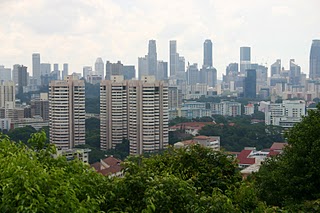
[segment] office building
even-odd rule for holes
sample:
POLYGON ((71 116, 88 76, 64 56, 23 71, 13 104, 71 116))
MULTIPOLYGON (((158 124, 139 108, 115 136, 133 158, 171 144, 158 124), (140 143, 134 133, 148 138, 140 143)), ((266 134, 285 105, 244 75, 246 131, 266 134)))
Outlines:
POLYGON ((170 86, 168 90, 168 103, 169 109, 174 109, 183 107, 182 106, 182 99, 183 97, 181 89, 180 89, 176 86, 170 86))
POLYGON ((6 68, 2 65, 0 65, 0 81, 11 81, 11 70, 10 68, 6 68))
POLYGON ((156 79, 159 80, 167 80, 168 78, 168 63, 163 61, 158 61, 157 64, 157 72, 156 79))
POLYGON ((309 67, 310 68, 309 73, 309 78, 312 79, 320 79, 320 40, 313 40, 310 52, 310 56, 309 67))
POLYGON ((32 56, 32 75, 35 80, 36 85, 40 85, 41 81, 41 77, 40 62, 40 54, 38 53, 33 53, 32 56))
POLYGON ((204 53, 203 58, 204 56, 203 61, 204 59, 203 63, 203 67, 205 68, 208 67, 212 67, 213 65, 213 60, 212 45, 212 41, 208 39, 206 40, 205 41, 203 46, 204 50, 203 48, 204 53))
POLYGON ((245 74, 245 71, 248 69, 250 69, 251 59, 251 47, 240 47, 240 73, 245 74))
POLYGON ((15 106, 15 85, 13 81, 0 81, 0 108, 5 108, 7 103, 9 102, 13 104, 12 105, 13 109, 15 106))
POLYGON ((91 66, 84 66, 83 69, 83 78, 86 80, 88 80, 88 77, 93 71, 91 66))
POLYGON ((103 80, 105 76, 104 73, 104 63, 102 59, 103 58, 98 57, 96 60, 95 65, 95 70, 94 70, 96 73, 96 75, 100 76, 103 80))
POLYGON ((68 76, 69 68, 69 67, 67 63, 64 63, 63 65, 62 76, 62 80, 66 80, 64 79, 68 76))
POLYGON ((195 84, 199 83, 199 72, 197 63, 195 63, 191 65, 190 64, 188 65, 186 73, 187 77, 187 84, 190 85, 197 85, 195 84))
POLYGON ((241 114, 241 103, 235 102, 225 101, 223 101, 219 103, 211 103, 211 105, 210 107, 212 111, 212 114, 215 115, 231 116, 233 117, 240 116, 241 114))
POLYGON ((22 65, 18 67, 18 94, 22 94, 24 91, 24 87, 28 86, 28 76, 27 67, 22 65))
POLYGON ((30 102, 31 108, 31 117, 40 116, 43 120, 44 122, 48 122, 49 120, 49 104, 48 93, 40 93, 40 97, 36 99, 31 100, 31 104, 30 102))
POLYGON ((83 80, 79 80, 78 76, 74 74, 67 76, 67 80, 51 81, 49 87, 49 124, 50 142, 56 145, 60 149, 69 149, 73 148, 77 145, 85 144, 85 84, 83 80))
MULTIPOLYGON (((138 60, 138 79, 141 80, 142 78, 142 76, 144 76, 148 75, 148 63, 147 56, 143 57, 139 57, 138 60)), ((107 79, 105 80, 109 80, 111 79, 107 79)))
POLYGON ((199 73, 199 83, 204 83, 208 85, 210 87, 215 87, 217 83, 217 70, 215 68, 207 66, 202 68, 199 73))
POLYGON ((281 60, 279 59, 277 59, 276 62, 271 65, 271 77, 276 76, 274 75, 280 76, 281 70, 281 60))
POLYGON ((289 76, 289 82, 290 84, 295 86, 300 85, 301 85, 302 79, 301 71, 301 67, 300 66, 296 64, 294 59, 290 59, 289 76))
POLYGON ((40 66, 40 70, 41 76, 49 76, 51 71, 51 64, 49 63, 41 63, 40 66))
POLYGON ((18 85, 18 68, 21 66, 19 64, 15 64, 14 66, 13 64, 12 75, 12 79, 16 85, 17 83, 18 85))
POLYGON ((101 149, 104 150, 115 148, 116 144, 122 143, 123 138, 130 140, 130 154, 139 154, 161 150, 167 148, 168 144, 168 85, 162 81, 157 81, 154 76, 144 76, 142 80, 124 80, 123 76, 112 76, 110 80, 103 80, 100 85, 100 123, 101 149))
POLYGON ((149 40, 148 49, 148 55, 147 59, 148 69, 148 75, 158 76, 157 75, 157 58, 156 41, 154 40, 149 40))
POLYGON ((294 124, 301 122, 302 118, 306 115, 306 106, 305 101, 301 100, 283 100, 283 102, 282 103, 278 103, 262 102, 264 106, 263 108, 265 113, 265 124, 268 125, 280 126, 282 127, 289 128, 294 126, 294 124))
POLYGON ((124 65, 123 67, 123 71, 124 79, 127 80, 131 80, 135 79, 136 72, 135 67, 134 65, 124 65))
POLYGON ((177 72, 179 67, 179 54, 177 52, 177 42, 176 40, 172 40, 170 41, 169 42, 169 51, 170 56, 169 60, 170 66, 170 76, 172 76, 176 75, 177 72))
POLYGON ((256 81, 257 77, 256 74, 256 70, 252 69, 248 69, 247 71, 246 69, 246 76, 244 80, 244 97, 246 98, 255 99, 256 97, 256 81))
POLYGON ((124 66, 121 62, 121 61, 116 62, 118 63, 112 63, 109 61, 107 61, 106 64, 106 80, 110 80, 111 78, 111 76, 116 75, 123 75, 123 66, 124 66))

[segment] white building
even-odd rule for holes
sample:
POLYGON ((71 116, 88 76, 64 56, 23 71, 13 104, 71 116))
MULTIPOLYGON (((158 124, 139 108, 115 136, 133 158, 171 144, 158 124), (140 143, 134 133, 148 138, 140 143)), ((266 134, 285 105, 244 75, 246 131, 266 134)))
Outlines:
POLYGON ((116 144, 122 143, 123 138, 130 140, 130 154, 141 154, 145 152, 150 152, 165 149, 168 145, 168 85, 162 81, 156 81, 154 76, 143 76, 141 80, 124 80, 124 76, 111 76, 111 80, 103 80, 100 85, 100 121, 101 149, 104 150, 114 148, 116 144))
POLYGON ((59 148, 64 149, 70 149, 77 145, 85 144, 85 85, 83 80, 79 80, 78 76, 74 75, 69 75, 66 80, 51 81, 49 88, 49 120, 50 142, 54 144, 59 148))
POLYGON ((15 83, 12 81, 0 81, 0 108, 4 108, 5 107, 7 102, 11 102, 13 104, 12 108, 16 107, 15 106, 15 83))
POLYGON ((250 103, 248 105, 244 106, 244 114, 246 115, 250 115, 254 114, 254 105, 250 103))
POLYGON ((241 115, 241 103, 236 102, 222 101, 224 102, 216 103, 212 103, 211 106, 212 114, 216 115, 231 116, 235 117, 241 115))
POLYGON ((96 59, 95 66, 95 70, 93 71, 95 71, 97 76, 98 76, 102 79, 104 79, 104 75, 105 77, 104 72, 105 74, 104 69, 105 71, 104 67, 104 63, 102 59, 102 57, 101 59, 100 57, 96 59))
POLYGON ((284 100, 283 103, 276 103, 264 102, 265 105, 266 103, 265 114, 265 124, 268 125, 273 125, 285 127, 293 127, 294 124, 299 123, 302 119, 302 117, 306 115, 306 106, 305 101, 301 100, 284 100))

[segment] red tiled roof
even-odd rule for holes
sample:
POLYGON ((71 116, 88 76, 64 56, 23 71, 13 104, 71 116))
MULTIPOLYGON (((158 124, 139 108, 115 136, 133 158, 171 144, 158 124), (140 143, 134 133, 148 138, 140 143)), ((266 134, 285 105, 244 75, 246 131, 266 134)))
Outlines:
POLYGON ((209 138, 208 136, 200 135, 198 136, 197 136, 193 139, 196 139, 205 140, 209 138))
POLYGON ((283 149, 287 144, 288 143, 274 142, 271 147, 270 150, 270 151, 279 150, 283 150, 283 149))
POLYGON ((194 140, 184 140, 186 141, 181 141, 181 143, 183 143, 185 145, 197 144, 196 143, 194 140))
POLYGON ((255 106, 251 103, 250 103, 246 106, 248 107, 252 107, 255 106))
POLYGON ((280 154, 280 152, 276 151, 270 151, 268 155, 266 156, 268 157, 275 156, 280 154))
POLYGON ((100 163, 101 162, 96 162, 96 163, 89 165, 97 171, 99 171, 101 166, 100 163))
POLYGON ((118 165, 117 165, 101 170, 97 172, 100 173, 105 176, 112 174, 114 174, 121 171, 122 169, 122 167, 118 165))
POLYGON ((120 165, 120 164, 122 161, 118 159, 113 157, 114 156, 109 156, 111 157, 108 157, 102 160, 104 162, 110 166, 111 167, 116 165, 120 165))
POLYGON ((238 156, 237 157, 238 161, 239 159, 239 164, 250 164, 250 165, 255 163, 255 158, 248 158, 249 154, 253 151, 251 150, 242 150, 238 156))

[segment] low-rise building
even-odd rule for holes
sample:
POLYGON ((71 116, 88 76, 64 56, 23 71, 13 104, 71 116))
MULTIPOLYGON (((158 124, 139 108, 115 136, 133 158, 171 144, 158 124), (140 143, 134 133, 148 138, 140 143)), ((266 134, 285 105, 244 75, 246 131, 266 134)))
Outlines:
POLYGON ((89 152, 92 150, 88 149, 82 149, 74 148, 72 149, 57 149, 57 154, 53 157, 64 156, 68 159, 66 160, 70 161, 76 159, 78 159, 83 162, 85 163, 89 163, 89 152))
POLYGON ((186 147, 191 145, 198 144, 205 147, 212 149, 217 151, 220 150, 220 137, 218 136, 204 136, 202 135, 194 137, 192 140, 189 140, 178 142, 173 146, 176 148, 186 147))
POLYGON ((266 105, 265 110, 265 124, 268 125, 272 125, 279 126, 287 128, 293 127, 295 124, 301 122, 302 118, 302 117, 306 115, 306 106, 305 101, 301 100, 285 100, 281 103, 273 103, 267 102, 263 104, 266 105))
POLYGON ((124 173, 121 164, 122 161, 112 156, 111 156, 104 159, 101 159, 100 162, 97 162, 93 164, 91 164, 92 169, 93 168, 99 173, 105 176, 114 177, 123 177, 124 173))

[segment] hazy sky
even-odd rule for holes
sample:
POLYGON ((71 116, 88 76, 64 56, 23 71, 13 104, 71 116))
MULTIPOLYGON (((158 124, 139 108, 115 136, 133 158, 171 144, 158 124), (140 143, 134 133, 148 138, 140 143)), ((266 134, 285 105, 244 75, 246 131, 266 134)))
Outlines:
POLYGON ((214 65, 218 71, 218 78, 221 79, 221 74, 225 72, 225 67, 231 62, 239 62, 239 46, 251 46, 252 61, 270 66, 277 58, 282 59, 283 64, 287 69, 290 57, 296 59, 296 63, 302 67, 302 71, 308 74, 309 70, 309 53, 312 39, 320 38, 320 0, 187 0, 181 1, 165 0, 38 0, 0 0, 0 64, 10 67, 16 63, 26 65, 31 74, 31 56, 33 52, 41 52, 41 62, 56 63, 69 63, 69 72, 82 72, 82 67, 86 65, 93 66, 97 57, 114 62, 120 60, 125 64, 133 64, 137 66, 137 57, 147 54, 148 39, 157 39, 158 60, 169 61, 169 40, 177 40, 178 52, 186 58, 186 62, 202 64, 203 58, 203 41, 208 38, 213 41, 214 51, 214 65))

